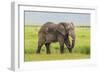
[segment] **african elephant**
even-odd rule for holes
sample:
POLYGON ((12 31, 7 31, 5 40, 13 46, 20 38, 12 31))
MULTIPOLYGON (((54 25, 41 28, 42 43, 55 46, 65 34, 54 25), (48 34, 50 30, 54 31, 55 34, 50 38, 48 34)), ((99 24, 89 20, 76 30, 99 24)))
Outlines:
POLYGON ((68 49, 71 54, 72 50, 73 46, 74 48, 75 42, 75 27, 73 23, 71 22, 61 22, 57 24, 56 24, 52 22, 48 22, 43 25, 41 27, 38 33, 38 47, 36 53, 40 53, 41 48, 44 44, 46 47, 46 53, 48 54, 52 53, 50 52, 50 48, 49 47, 52 42, 59 42, 60 48, 60 52, 61 54, 64 53, 64 43, 68 49), (69 35, 72 39, 72 40, 69 39, 69 35))

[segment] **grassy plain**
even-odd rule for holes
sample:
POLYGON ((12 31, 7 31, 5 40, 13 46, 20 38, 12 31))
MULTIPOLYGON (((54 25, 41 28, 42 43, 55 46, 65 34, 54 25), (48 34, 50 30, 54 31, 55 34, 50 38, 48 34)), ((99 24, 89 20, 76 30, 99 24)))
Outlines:
POLYGON ((60 52, 59 43, 52 43, 50 47, 51 53, 50 55, 47 55, 45 51, 46 51, 46 49, 44 45, 41 50, 41 54, 36 54, 37 45, 39 44, 37 44, 38 38, 38 32, 40 28, 40 26, 34 25, 34 26, 32 25, 28 26, 30 25, 25 25, 24 28, 24 60, 27 61, 35 61, 50 60, 60 60, 67 59, 65 60, 70 59, 85 59, 90 58, 90 27, 76 27, 75 30, 76 36, 76 40, 75 47, 73 49, 73 53, 71 54, 67 51, 69 50, 65 48, 67 47, 64 48, 65 52, 65 53, 61 55, 60 52))

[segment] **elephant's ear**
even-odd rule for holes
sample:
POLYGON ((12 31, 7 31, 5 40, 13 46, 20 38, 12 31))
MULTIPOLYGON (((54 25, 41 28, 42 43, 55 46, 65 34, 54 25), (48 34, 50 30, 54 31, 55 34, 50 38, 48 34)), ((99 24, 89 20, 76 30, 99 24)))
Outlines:
POLYGON ((56 31, 61 35, 65 36, 66 33, 64 27, 60 24, 58 24, 56 28, 56 31))

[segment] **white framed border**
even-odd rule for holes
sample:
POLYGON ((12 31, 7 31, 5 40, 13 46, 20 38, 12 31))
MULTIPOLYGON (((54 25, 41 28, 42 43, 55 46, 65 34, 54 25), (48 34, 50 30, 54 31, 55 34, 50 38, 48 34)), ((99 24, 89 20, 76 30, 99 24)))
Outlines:
POLYGON ((31 3, 23 3, 13 2, 11 8, 12 8, 11 11, 11 30, 12 28, 11 35, 12 38, 11 45, 12 43, 11 48, 11 69, 15 71, 20 70, 29 69, 27 70, 34 69, 32 70, 36 69, 40 69, 53 68, 58 67, 56 68, 67 67, 65 68, 69 67, 73 67, 88 66, 92 66, 97 65, 97 62, 96 59, 97 61, 96 54, 97 56, 96 52, 95 45, 92 44, 95 44, 95 34, 96 26, 95 28, 96 20, 96 7, 81 6, 71 5, 66 5, 66 7, 62 6, 52 6, 38 5, 34 5, 31 3), (61 12, 78 13, 86 13, 90 14, 91 18, 90 23, 91 23, 90 27, 91 25, 91 54, 90 59, 74 60, 64 60, 58 61, 60 60, 54 61, 47 61, 35 62, 37 61, 33 62, 24 62, 24 11, 40 11, 57 12, 61 12))

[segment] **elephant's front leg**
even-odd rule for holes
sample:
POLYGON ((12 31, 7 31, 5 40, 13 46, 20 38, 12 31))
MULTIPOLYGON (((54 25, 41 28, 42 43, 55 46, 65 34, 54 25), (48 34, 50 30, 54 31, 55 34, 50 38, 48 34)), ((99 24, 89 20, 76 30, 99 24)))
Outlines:
POLYGON ((64 52, 64 45, 60 45, 60 53, 63 54, 64 52))
POLYGON ((52 53, 50 51, 50 43, 45 43, 46 49, 46 53, 48 54, 52 53))
POLYGON ((59 37, 58 42, 59 40, 60 48, 60 53, 63 54, 64 52, 64 41, 63 37, 59 37))

